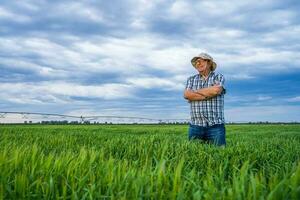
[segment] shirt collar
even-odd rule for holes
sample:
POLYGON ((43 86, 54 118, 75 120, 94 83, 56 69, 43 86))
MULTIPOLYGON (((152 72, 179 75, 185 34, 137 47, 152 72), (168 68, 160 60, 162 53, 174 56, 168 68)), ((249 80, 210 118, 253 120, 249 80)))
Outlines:
MULTIPOLYGON (((212 75, 214 75, 214 71, 210 71, 207 77, 207 78, 211 76, 212 75)), ((199 72, 199 76, 202 80, 203 77, 199 72)))

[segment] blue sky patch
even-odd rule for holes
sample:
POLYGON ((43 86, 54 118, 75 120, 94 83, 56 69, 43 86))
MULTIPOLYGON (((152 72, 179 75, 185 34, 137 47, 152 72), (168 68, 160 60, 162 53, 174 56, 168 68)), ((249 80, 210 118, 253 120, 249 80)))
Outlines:
POLYGON ((171 0, 157 1, 132 0, 116 1, 35 1, 31 0, 21 1, 11 1, 3 0, 0 6, 0 111, 24 111, 54 113, 73 115, 108 115, 135 116, 155 118, 189 118, 189 105, 183 97, 183 91, 188 77, 197 73, 190 63, 191 58, 203 51, 212 55, 218 64, 217 71, 225 75, 227 92, 225 99, 225 115, 227 121, 300 121, 300 91, 299 87, 300 67, 300 34, 299 11, 300 5, 298 1, 263 0, 259 3, 251 1, 226 0, 222 1, 171 0))

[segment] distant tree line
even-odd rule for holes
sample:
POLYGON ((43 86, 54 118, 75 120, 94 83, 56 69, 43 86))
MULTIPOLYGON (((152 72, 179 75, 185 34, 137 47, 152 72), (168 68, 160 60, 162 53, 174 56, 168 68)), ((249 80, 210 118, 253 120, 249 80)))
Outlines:
POLYGON ((110 122, 98 122, 82 121, 84 122, 77 121, 59 120, 52 120, 50 121, 44 121, 36 122, 28 121, 24 121, 24 124, 36 124, 53 125, 68 125, 85 124, 87 125, 92 124, 179 124, 188 124, 188 122, 162 122, 154 123, 136 122, 128 123, 120 122, 116 123, 110 122))
MULTIPOLYGON (((78 121, 58 120, 52 120, 48 121, 42 121, 38 122, 28 121, 24 121, 24 123, 14 123, 17 124, 35 124, 54 125, 78 125, 83 124, 87 125, 98 124, 108 124, 106 125, 113 124, 162 124, 160 125, 168 124, 181 125, 188 124, 188 122, 165 122, 161 121, 157 123, 134 122, 130 123, 118 122, 119 123, 113 122, 98 122, 82 121, 84 122, 78 121)), ((291 122, 275 122, 263 121, 259 121, 257 122, 228 122, 225 124, 238 125, 249 125, 254 124, 252 125, 269 124, 300 124, 300 122, 295 122, 297 121, 291 122)))

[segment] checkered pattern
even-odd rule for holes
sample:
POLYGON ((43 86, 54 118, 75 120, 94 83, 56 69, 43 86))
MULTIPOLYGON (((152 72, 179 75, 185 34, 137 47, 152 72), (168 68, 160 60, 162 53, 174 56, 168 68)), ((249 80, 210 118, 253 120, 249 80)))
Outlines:
POLYGON ((225 123, 224 114, 224 95, 226 92, 224 84, 225 80, 223 75, 212 71, 209 75, 205 81, 199 74, 189 77, 186 84, 186 89, 191 90, 197 90, 202 88, 206 88, 212 86, 216 84, 222 85, 224 89, 221 94, 209 99, 200 101, 189 101, 190 105, 191 115, 191 119, 190 123, 193 125, 197 125, 205 127, 214 125, 219 124, 225 123))

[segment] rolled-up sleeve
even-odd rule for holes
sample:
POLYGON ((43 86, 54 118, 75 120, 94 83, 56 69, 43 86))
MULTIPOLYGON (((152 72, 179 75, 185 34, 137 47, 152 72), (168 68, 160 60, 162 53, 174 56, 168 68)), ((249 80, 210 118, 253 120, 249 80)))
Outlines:
POLYGON ((193 81, 192 77, 189 77, 186 82, 186 86, 185 89, 190 90, 192 90, 193 85, 193 81))
POLYGON ((223 87, 222 95, 223 94, 227 93, 226 92, 225 79, 223 75, 221 74, 217 74, 216 78, 215 79, 215 84, 218 84, 223 87))

